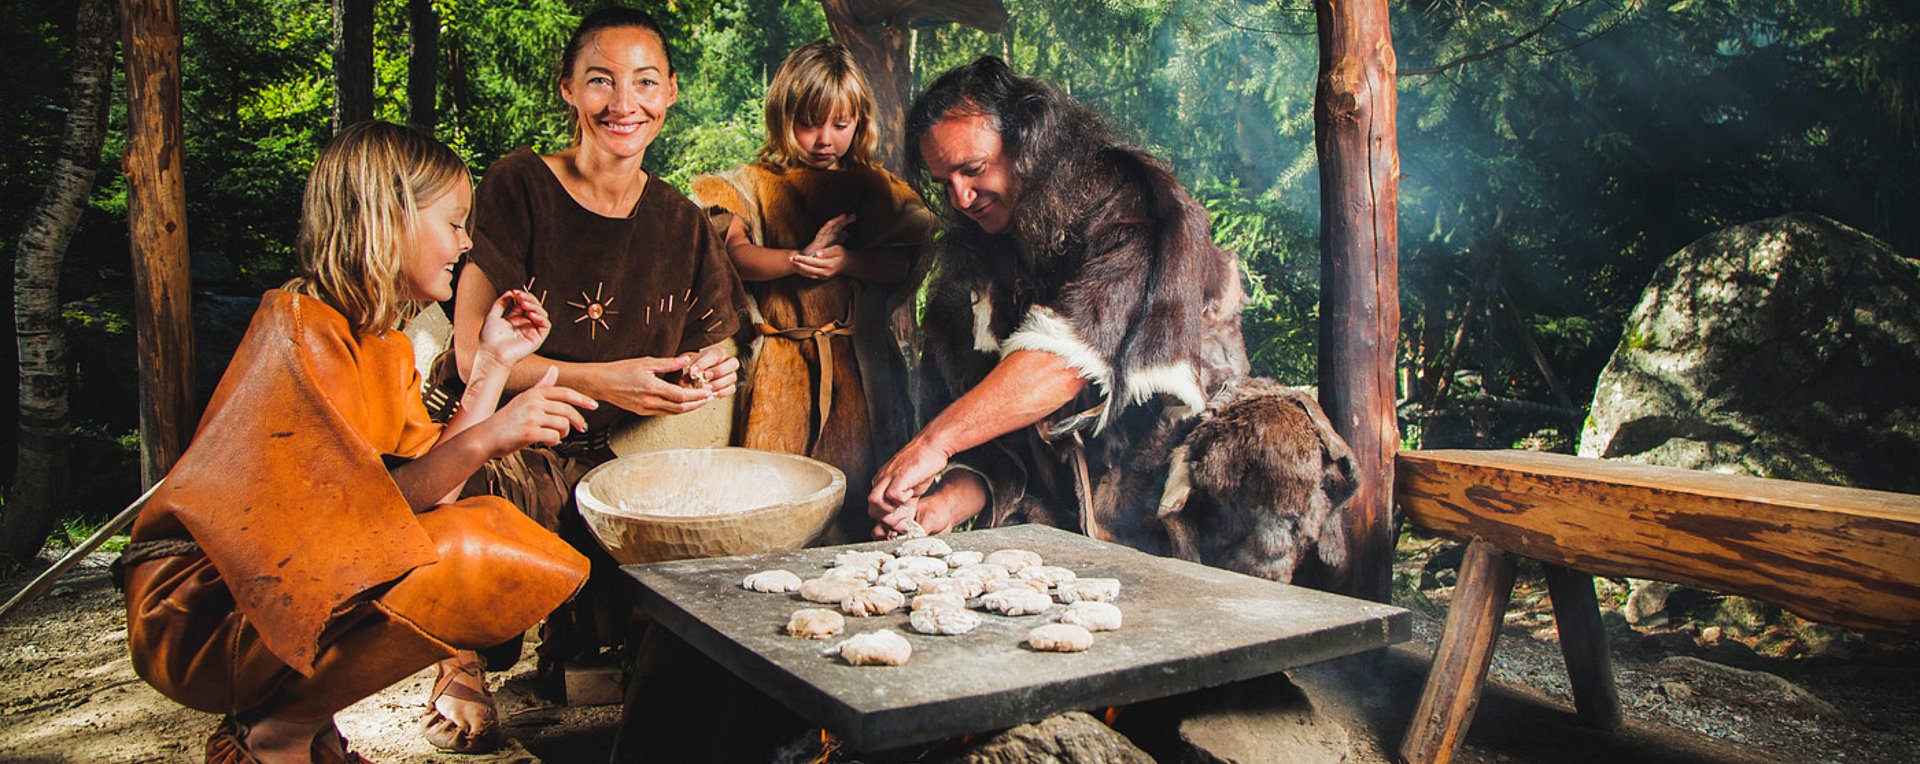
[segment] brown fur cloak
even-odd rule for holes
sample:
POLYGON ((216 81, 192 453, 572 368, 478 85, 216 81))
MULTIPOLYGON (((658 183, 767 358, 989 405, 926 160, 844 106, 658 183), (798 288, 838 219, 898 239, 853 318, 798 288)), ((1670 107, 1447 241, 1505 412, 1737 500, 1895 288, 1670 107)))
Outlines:
POLYGON ((745 285, 754 306, 758 337, 750 350, 739 397, 742 446, 807 455, 834 465, 846 473, 849 489, 840 531, 856 539, 869 527, 863 495, 879 460, 891 455, 911 436, 914 419, 899 326, 911 331, 910 300, 925 274, 923 252, 935 219, 909 186, 882 169, 858 167, 827 171, 758 163, 694 180, 693 197, 712 214, 721 232, 737 216, 753 243, 772 248, 804 248, 827 220, 846 212, 857 216, 844 241, 848 249, 910 260, 907 278, 892 284, 865 283, 845 276, 819 281, 793 276, 745 285))

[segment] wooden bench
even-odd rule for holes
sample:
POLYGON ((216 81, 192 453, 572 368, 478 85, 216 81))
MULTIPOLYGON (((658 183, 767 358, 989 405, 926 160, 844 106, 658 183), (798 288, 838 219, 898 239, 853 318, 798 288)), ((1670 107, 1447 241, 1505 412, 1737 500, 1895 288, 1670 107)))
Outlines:
POLYGON ((1395 503, 1411 522, 1430 532, 1469 543, 1428 679, 1399 753, 1414 764, 1450 761, 1476 708, 1515 576, 1515 555, 1542 561, 1579 718, 1602 730, 1617 727, 1621 714, 1591 575, 1622 576, 1675 582, 1775 603, 1812 620, 1863 630, 1920 635, 1920 496, 1685 470, 1535 452, 1529 451, 1401 451, 1396 460, 1395 503))

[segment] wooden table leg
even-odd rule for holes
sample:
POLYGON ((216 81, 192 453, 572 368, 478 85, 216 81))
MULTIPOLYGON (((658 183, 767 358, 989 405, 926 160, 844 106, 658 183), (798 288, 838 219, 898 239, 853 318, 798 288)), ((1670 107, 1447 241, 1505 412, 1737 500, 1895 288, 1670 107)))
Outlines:
POLYGON ((1552 564, 1543 564, 1561 647, 1566 663, 1577 712, 1583 724, 1599 729, 1612 730, 1621 724, 1622 712, 1612 670, 1608 640, 1600 619, 1592 576, 1552 564))
POLYGON ((1413 764, 1443 764, 1453 757, 1474 714, 1514 582, 1516 567, 1510 556, 1483 540, 1470 542, 1455 587, 1444 628, 1416 712, 1400 748, 1401 758, 1413 764))

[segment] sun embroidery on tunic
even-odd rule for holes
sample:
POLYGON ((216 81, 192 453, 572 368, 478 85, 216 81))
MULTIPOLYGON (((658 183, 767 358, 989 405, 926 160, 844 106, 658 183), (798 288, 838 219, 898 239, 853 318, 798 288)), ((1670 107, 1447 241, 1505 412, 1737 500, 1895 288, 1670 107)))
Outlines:
POLYGON ((597 282, 594 294, 590 296, 582 290, 580 301, 567 301, 568 305, 581 310, 582 314, 575 319, 573 323, 589 322, 590 339, 597 339, 597 330, 601 328, 611 329, 606 317, 612 315, 617 315, 619 311, 609 307, 615 298, 611 297, 602 297, 604 282, 597 282))

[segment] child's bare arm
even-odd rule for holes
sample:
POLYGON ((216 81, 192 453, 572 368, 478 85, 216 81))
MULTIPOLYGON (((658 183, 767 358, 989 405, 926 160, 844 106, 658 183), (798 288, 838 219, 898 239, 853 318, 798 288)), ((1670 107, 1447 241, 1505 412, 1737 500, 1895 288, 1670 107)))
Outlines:
POLYGON ((794 274, 793 258, 800 251, 792 249, 776 249, 761 246, 752 242, 746 232, 745 225, 739 217, 735 216, 729 225, 725 237, 725 247, 743 281, 768 281, 794 274))

